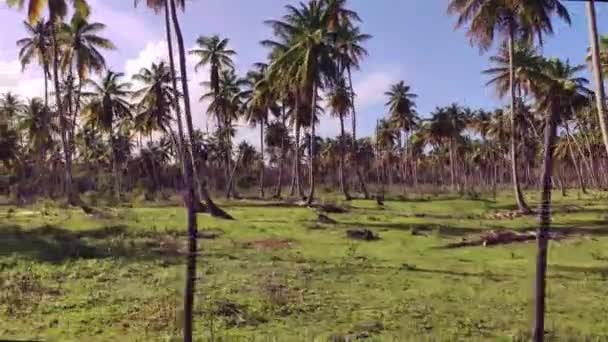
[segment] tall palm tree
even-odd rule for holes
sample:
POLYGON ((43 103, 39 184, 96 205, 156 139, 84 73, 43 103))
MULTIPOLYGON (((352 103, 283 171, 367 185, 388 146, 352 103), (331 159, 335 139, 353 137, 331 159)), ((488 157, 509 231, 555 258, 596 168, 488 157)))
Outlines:
POLYGON ((332 115, 338 118, 340 122, 340 134, 338 146, 340 151, 339 156, 339 161, 340 187, 347 201, 352 199, 348 191, 348 187, 345 172, 346 154, 347 152, 345 144, 345 129, 344 120, 348 115, 352 106, 351 105, 351 101, 352 97, 344 79, 343 78, 334 84, 327 95, 328 104, 332 111, 332 115))
MULTIPOLYGON (((290 5, 286 6, 287 14, 283 16, 282 20, 269 20, 265 22, 271 26, 275 34, 279 39, 278 43, 267 41, 267 45, 283 46, 285 47, 271 64, 269 70, 272 79, 279 77, 289 79, 291 83, 296 85, 300 104, 305 105, 310 113, 311 132, 310 136, 313 140, 315 136, 315 122, 317 113, 318 93, 319 89, 323 89, 330 79, 335 76, 336 67, 333 58, 333 49, 328 32, 328 22, 331 17, 323 1, 313 0, 306 4, 302 3, 297 7, 290 5)), ((310 170, 309 179, 310 187, 307 199, 309 205, 313 203, 315 191, 315 160, 314 143, 310 142, 310 170)))
POLYGON ((48 108, 48 80, 50 77, 49 66, 51 62, 49 51, 51 47, 51 41, 50 37, 51 33, 51 28, 48 22, 47 23, 43 18, 32 25, 25 20, 24 24, 28 37, 18 40, 16 44, 20 47, 19 58, 23 69, 24 69, 35 60, 43 68, 44 86, 44 105, 48 108))
POLYGON ((548 238, 547 236, 551 219, 551 200, 553 160, 556 138, 557 124, 560 119, 560 113, 564 113, 572 109, 572 100, 582 94, 589 94, 585 86, 588 81, 575 75, 584 68, 580 66, 573 66, 568 63, 553 59, 545 62, 543 66, 543 75, 532 82, 532 90, 537 100, 539 110, 545 113, 545 129, 543 161, 541 183, 542 188, 540 210, 540 223, 537 234, 538 249, 535 284, 535 313, 534 336, 535 341, 542 341, 544 337, 545 294, 548 238))
POLYGON ((514 58, 516 42, 522 40, 530 42, 536 35, 542 43, 543 34, 553 34, 552 15, 555 14, 570 24, 570 18, 567 10, 559 0, 450 0, 447 11, 458 16, 456 28, 462 27, 466 24, 468 28, 468 35, 473 43, 478 45, 483 52, 490 48, 497 34, 507 41, 509 52, 509 90, 511 101, 511 129, 512 133, 511 154, 512 179, 517 203, 519 210, 526 213, 530 212, 519 186, 519 177, 517 165, 516 118, 515 73, 514 58))
MULTIPOLYGON (((63 103, 60 95, 59 76, 60 49, 57 39, 57 30, 58 22, 67 15, 68 11, 67 0, 61 0, 48 1, 43 0, 27 0, 28 5, 28 20, 30 24, 37 22, 40 18, 43 11, 48 8, 49 16, 49 25, 51 29, 52 63, 52 68, 55 92, 56 105, 60 120, 60 130, 65 162, 65 194, 70 204, 81 204, 73 189, 72 168, 72 156, 71 145, 69 139, 69 129, 67 119, 65 115, 63 103)), ((75 12, 83 17, 87 17, 90 11, 88 4, 86 0, 70 0, 75 12)), ((23 8, 26 0, 7 0, 7 4, 12 7, 23 8)))
MULTIPOLYGON (((217 34, 209 37, 205 36, 199 37, 196 42, 197 48, 190 50, 189 54, 198 57, 199 60, 195 66, 195 71, 198 71, 200 68, 208 65, 210 68, 209 81, 209 89, 217 96, 220 90, 220 78, 223 71, 235 69, 234 68, 232 57, 236 55, 235 51, 228 48, 229 39, 225 38, 220 38, 217 34)), ((218 129, 222 123, 217 121, 218 129)), ((220 113, 216 113, 216 118, 220 116, 220 113)))
POLYGON ((607 152, 608 152, 608 124, 606 121, 606 110, 604 82, 602 71, 602 61, 600 51, 600 44, 598 34, 594 0, 588 0, 586 4, 587 8, 589 27, 589 32, 591 44, 591 56, 593 67, 596 90, 596 104, 598 113, 599 123, 602 134, 604 144, 607 152))
POLYGON ((253 70, 248 73, 246 82, 248 89, 240 95, 245 98, 244 109, 245 120, 253 127, 260 126, 260 132, 260 194, 263 199, 264 195, 264 133, 264 129, 268 124, 268 115, 270 110, 278 111, 275 94, 265 75, 264 70, 258 71, 253 70))
POLYGON ((171 109, 174 102, 175 92, 171 85, 171 75, 169 67, 163 61, 158 64, 154 63, 148 68, 142 68, 139 73, 133 76, 133 80, 141 84, 141 88, 137 90, 133 93, 133 97, 137 102, 137 114, 135 118, 135 124, 137 129, 144 134, 150 135, 156 131, 168 132, 172 120, 171 109))
POLYGON ((131 106, 128 101, 131 94, 131 84, 121 80, 125 74, 108 71, 100 83, 90 80, 86 83, 92 88, 92 92, 85 95, 91 99, 83 110, 87 122, 87 126, 100 130, 108 135, 108 139, 111 143, 112 155, 112 165, 114 184, 114 195, 116 199, 120 199, 120 184, 118 166, 118 160, 114 143, 114 137, 119 131, 122 120, 131 118, 131 106))
MULTIPOLYGON (((391 88, 384 94, 387 96, 388 100, 385 105, 389 108, 389 119, 394 126, 400 130, 399 137, 401 137, 401 131, 405 137, 403 140, 406 144, 404 149, 401 154, 401 165, 405 172, 407 154, 407 143, 409 140, 408 134, 417 127, 417 115, 415 111, 415 107, 416 105, 414 101, 417 97, 417 95, 412 93, 410 87, 405 85, 405 81, 401 81, 389 87, 391 88)), ((397 139, 400 143, 401 138, 397 139)))

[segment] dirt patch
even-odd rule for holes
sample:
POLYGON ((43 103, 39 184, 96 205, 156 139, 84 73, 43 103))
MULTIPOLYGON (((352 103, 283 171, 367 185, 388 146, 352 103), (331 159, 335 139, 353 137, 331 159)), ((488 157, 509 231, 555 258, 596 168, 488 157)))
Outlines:
MULTIPOLYGON (((446 245, 444 248, 457 248, 466 247, 483 246, 485 247, 490 246, 510 244, 514 243, 532 241, 536 240, 537 236, 536 232, 534 231, 519 232, 510 230, 496 231, 492 230, 475 237, 471 237, 463 238, 461 242, 446 245)), ((551 240, 559 240, 564 239, 565 235, 555 232, 549 232, 548 237, 551 240)))
POLYGON ((286 239, 282 240, 276 239, 266 239, 260 240, 252 241, 245 243, 245 247, 252 248, 259 250, 270 250, 287 249, 292 247, 295 241, 286 239))

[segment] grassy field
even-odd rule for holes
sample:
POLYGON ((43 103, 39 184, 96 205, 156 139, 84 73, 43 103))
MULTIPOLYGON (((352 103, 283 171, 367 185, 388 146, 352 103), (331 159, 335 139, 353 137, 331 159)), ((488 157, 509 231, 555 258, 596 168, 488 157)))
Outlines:
MULTIPOLYGON (((488 229, 534 229, 536 217, 496 219, 495 213, 512 210, 513 199, 502 195, 497 201, 489 200, 414 196, 387 201, 384 210, 371 201, 351 201, 349 214, 329 214, 339 224, 319 225, 314 209, 270 206, 262 202, 231 202, 222 204, 237 220, 231 223, 199 215, 201 229, 220 234, 214 239, 203 239, 196 304, 196 334, 200 340, 297 341, 345 341, 366 337, 373 341, 527 340, 531 320, 535 243, 521 243, 495 247, 439 248, 488 229), (378 241, 354 241, 345 237, 347 228, 366 227, 380 235, 378 241), (426 234, 412 234, 420 229, 426 234)), ((90 217, 75 209, 63 209, 43 204, 26 208, 0 207, 0 339, 40 339, 60 341, 131 341, 170 340, 179 336, 184 269, 185 211, 180 207, 153 205, 106 209, 108 216, 90 217)), ((608 341, 608 229, 606 198, 597 193, 579 198, 574 194, 564 198, 556 194, 555 229, 571 234, 566 239, 551 242, 549 254, 548 304, 547 323, 550 337, 559 341, 608 341)), ((539 198, 532 194, 528 195, 533 203, 539 198)))

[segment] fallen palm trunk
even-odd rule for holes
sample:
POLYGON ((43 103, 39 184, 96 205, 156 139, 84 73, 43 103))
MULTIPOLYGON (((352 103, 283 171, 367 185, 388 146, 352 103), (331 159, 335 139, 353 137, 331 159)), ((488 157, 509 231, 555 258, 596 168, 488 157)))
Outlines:
MULTIPOLYGON (((537 236, 535 231, 519 232, 510 230, 496 231, 493 230, 482 234, 476 239, 472 240, 467 240, 465 237, 461 242, 449 244, 441 248, 459 248, 464 247, 485 246, 483 247, 489 246, 506 244, 536 240, 537 236)), ((549 239, 556 240, 560 239, 562 236, 554 232, 549 235, 549 239)))

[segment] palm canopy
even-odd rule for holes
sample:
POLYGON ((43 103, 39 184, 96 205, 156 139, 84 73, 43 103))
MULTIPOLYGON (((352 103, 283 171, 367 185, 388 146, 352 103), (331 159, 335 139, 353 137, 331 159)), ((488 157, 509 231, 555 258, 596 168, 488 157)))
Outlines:
POLYGON ((172 85, 171 71, 169 66, 163 62, 157 63, 153 63, 150 68, 142 68, 139 73, 133 76, 133 80, 142 84, 142 87, 133 93, 133 97, 137 102, 138 113, 135 119, 136 128, 143 133, 149 134, 155 131, 166 131, 172 120, 171 111, 176 95, 172 85))
POLYGON ((243 105, 243 112, 245 120, 252 126, 260 124, 267 124, 269 111, 277 112, 278 110, 276 103, 276 95, 270 83, 266 77, 265 71, 267 67, 263 64, 258 64, 253 66, 258 70, 253 70, 249 71, 246 78, 243 83, 246 88, 239 96, 244 100, 243 105))
POLYGON ((417 95, 411 92, 411 88, 405 85, 404 81, 400 81, 390 87, 389 91, 385 92, 385 95, 389 98, 385 105, 389 108, 389 114, 391 122, 398 128, 404 131, 412 131, 417 125, 417 118, 415 110, 415 104, 414 99, 416 99, 417 95))
MULTIPOLYGON (((44 10, 48 9, 50 18, 53 21, 58 18, 62 18, 66 16, 68 12, 68 1, 64 0, 6 0, 6 3, 11 7, 23 8, 27 1, 28 22, 33 23, 37 22, 41 17, 44 10)), ((87 0, 69 0, 69 2, 73 7, 76 13, 84 17, 88 16, 90 12, 90 8, 88 4, 87 0)))
POLYGON ((92 91, 88 93, 83 93, 83 96, 91 98, 90 102, 83 108, 83 113, 86 118, 86 125, 92 127, 98 128, 107 132, 112 132, 118 119, 127 118, 131 116, 131 106, 127 99, 131 93, 129 90, 132 84, 120 81, 125 74, 108 71, 100 84, 89 79, 86 84, 91 87, 92 91))
POLYGON ((346 83, 343 79, 332 86, 327 95, 328 106, 331 110, 332 115, 336 117, 343 118, 347 116, 349 112, 352 105, 352 98, 350 89, 346 85, 346 83))
MULTIPOLYGON (((20 47, 19 58, 23 69, 34 60, 41 66, 47 66, 50 62, 50 54, 47 53, 51 47, 50 30, 50 25, 42 19, 33 24, 24 21, 24 26, 28 36, 25 38, 21 39, 16 42, 17 46, 20 47)), ((48 70, 45 71, 49 77, 48 70)))
MULTIPOLYGON (((528 44, 519 42, 514 46, 513 61, 515 80, 518 88, 526 95, 530 92, 530 81, 539 75, 543 59, 536 48, 532 47, 528 44)), ((510 60, 508 44, 504 43, 499 48, 497 55, 489 57, 489 59, 493 66, 481 72, 492 77, 485 85, 495 85, 497 93, 501 98, 507 95, 510 90, 510 60)))
POLYGON ((98 35, 100 31, 105 29, 107 25, 100 23, 88 23, 87 18, 75 13, 70 22, 62 24, 58 33, 58 42, 63 47, 63 52, 61 62, 61 66, 64 73, 70 71, 73 65, 76 69, 76 71, 80 79, 87 79, 90 72, 98 73, 104 70, 106 66, 105 58, 99 50, 101 49, 112 50, 116 48, 114 44, 109 40, 98 35))
POLYGON ((568 11, 559 0, 450 0, 448 7, 448 13, 457 15, 456 29, 467 25, 468 29, 467 33, 472 44, 476 44, 484 51, 490 48, 496 35, 509 36, 511 35, 530 42, 535 36, 542 43, 544 34, 553 34, 552 14, 556 15, 570 24, 570 17, 568 11))
POLYGON ((198 57, 199 60, 195 66, 195 72, 202 67, 209 65, 210 67, 210 85, 212 90, 218 90, 220 74, 225 70, 234 69, 232 58, 236 53, 235 51, 228 48, 229 39, 225 38, 220 38, 217 34, 209 37, 205 36, 199 37, 196 42, 197 48, 190 50, 189 54, 198 57))
POLYGON ((210 89, 208 93, 202 95, 200 99, 202 101, 207 100, 211 101, 206 112, 209 114, 215 114, 218 123, 223 123, 238 119, 238 116, 242 107, 241 87, 245 85, 246 81, 238 77, 233 69, 222 71, 219 77, 219 82, 217 88, 213 88, 212 82, 207 81, 200 84, 210 89))
POLYGON ((19 114, 23 112, 24 108, 24 104, 18 96, 10 92, 7 92, 0 97, 0 122, 5 122, 9 123, 16 118, 19 114))
POLYGON ((52 135, 58 132, 58 127, 52 119, 51 113, 44 105, 43 99, 35 98, 31 98, 25 106, 23 112, 20 116, 19 123, 19 128, 27 134, 29 147, 33 149, 39 151, 52 145, 52 135))

